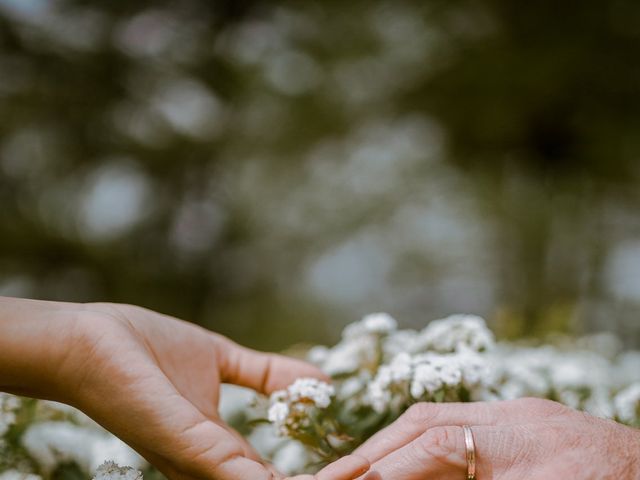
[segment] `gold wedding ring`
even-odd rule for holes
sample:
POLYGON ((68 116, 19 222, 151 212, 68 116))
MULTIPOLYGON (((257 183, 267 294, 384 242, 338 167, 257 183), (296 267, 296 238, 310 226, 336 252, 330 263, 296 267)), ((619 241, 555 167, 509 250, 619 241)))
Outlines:
POLYGON ((473 433, 471 427, 468 425, 463 425, 462 427, 464 432, 466 452, 467 468, 467 480, 476 480, 476 458, 475 445, 473 433))

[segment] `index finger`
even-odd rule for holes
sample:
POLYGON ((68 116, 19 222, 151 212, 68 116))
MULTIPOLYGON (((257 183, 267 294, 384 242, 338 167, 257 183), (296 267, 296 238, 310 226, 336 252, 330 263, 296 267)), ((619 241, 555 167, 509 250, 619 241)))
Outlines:
POLYGON ((467 468, 464 441, 461 427, 439 427, 427 431, 417 438, 374 463, 370 473, 362 480, 422 480, 428 478, 450 479, 463 478, 467 468))
POLYGON ((486 426, 509 425, 529 422, 533 414, 540 418, 552 416, 561 412, 566 408, 554 402, 537 399, 522 399, 513 401, 438 404, 425 402, 416 404, 411 407, 395 422, 374 435, 362 445, 356 449, 354 453, 365 457, 372 463, 414 440, 424 433, 428 428, 458 425, 486 426))

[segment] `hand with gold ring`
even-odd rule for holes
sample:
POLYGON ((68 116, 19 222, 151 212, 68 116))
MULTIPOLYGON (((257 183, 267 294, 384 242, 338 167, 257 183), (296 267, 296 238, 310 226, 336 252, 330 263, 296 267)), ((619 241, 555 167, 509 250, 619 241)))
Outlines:
POLYGON ((640 480, 640 431, 614 422, 597 418, 571 409, 552 401, 537 399, 522 399, 511 401, 484 403, 416 404, 394 423, 375 435, 355 452, 369 460, 372 465, 370 472, 363 476, 362 480, 423 480, 427 479, 450 480, 510 480, 595 479, 640 480))

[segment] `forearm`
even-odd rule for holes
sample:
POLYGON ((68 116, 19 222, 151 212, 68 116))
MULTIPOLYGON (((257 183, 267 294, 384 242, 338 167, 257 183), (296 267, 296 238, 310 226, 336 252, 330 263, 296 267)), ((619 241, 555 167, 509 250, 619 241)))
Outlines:
POLYGON ((40 301, 0 297, 0 390, 25 395, 51 398, 60 396, 59 387, 60 368, 69 349, 80 309, 76 304, 40 301))

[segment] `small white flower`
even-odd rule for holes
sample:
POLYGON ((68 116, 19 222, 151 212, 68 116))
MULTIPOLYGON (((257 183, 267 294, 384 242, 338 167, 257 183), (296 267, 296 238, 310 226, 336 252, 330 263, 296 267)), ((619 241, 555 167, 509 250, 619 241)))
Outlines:
POLYGON ((472 350, 463 349, 455 355, 456 362, 461 372, 463 383, 468 389, 472 389, 487 382, 491 376, 490 367, 485 357, 472 350))
POLYGON ((1 392, 0 393, 0 437, 6 434, 11 426, 15 424, 17 417, 16 413, 21 405, 21 400, 17 397, 13 395, 1 392))
POLYGON ((356 336, 344 340, 329 351, 325 360, 319 364, 324 372, 331 376, 350 374, 359 370, 363 365, 373 361, 373 356, 376 346, 375 339, 370 336, 356 336))
POLYGON ((369 386, 367 393, 368 401, 372 407, 376 412, 381 413, 385 411, 388 407, 391 400, 391 395, 389 391, 379 382, 373 381, 369 386))
POLYGON ((408 330, 398 330, 388 335, 384 342, 383 348, 386 358, 392 358, 396 355, 403 352, 415 352, 414 346, 418 333, 417 331, 406 329, 408 330))
POLYGON ((631 383, 640 382, 640 351, 629 351, 621 355, 616 363, 614 372, 616 376, 616 380, 619 384, 626 385, 630 385, 631 383))
POLYGON ((328 358, 330 353, 330 349, 324 346, 314 346, 308 351, 307 357, 308 361, 316 365, 322 365, 328 358))
POLYGON ((397 321, 387 313, 376 313, 367 315, 363 318, 362 322, 366 331, 370 333, 383 334, 387 334, 397 329, 397 321))
POLYGON ((590 414, 601 418, 612 419, 616 416, 615 411, 615 407, 612 400, 610 390, 606 387, 595 389, 590 397, 584 404, 584 409, 590 414))
POLYGON ((335 395, 335 388, 331 385, 313 378, 300 378, 284 390, 273 392, 270 398, 270 407, 268 413, 268 419, 276 428, 279 434, 283 436, 309 426, 315 409, 326 409, 331 403, 332 399, 335 395))
POLYGON ((576 389, 584 386, 589 385, 590 372, 585 368, 586 364, 580 361, 584 359, 576 359, 579 360, 574 362, 567 359, 563 361, 558 362, 550 371, 552 381, 557 388, 562 389, 572 388, 576 389))
POLYGON ((419 335, 413 347, 415 353, 430 351, 445 353, 454 352, 464 347, 479 352, 491 349, 495 343, 493 334, 487 327, 485 321, 481 317, 473 315, 453 315, 446 318, 432 321, 419 335))
POLYGON ((454 387, 458 386, 461 382, 462 378, 462 373, 458 365, 451 361, 446 361, 448 360, 443 358, 436 362, 436 368, 439 369, 440 375, 441 380, 445 385, 450 387, 454 387))
POLYGON ((571 390, 566 390, 559 393, 559 401, 565 405, 575 409, 579 409, 581 402, 580 396, 577 391, 571 390))
POLYGON ((343 338, 348 339, 358 337, 364 335, 378 335, 380 336, 389 334, 397 329, 397 321, 387 313, 374 313, 366 316, 360 321, 351 324, 346 327, 343 332, 343 338))
POLYGON ((331 385, 313 378, 300 378, 287 388, 287 392, 292 402, 296 402, 304 399, 312 401, 318 408, 325 408, 329 406, 331 402, 331 398, 335 395, 335 388, 331 385))
POLYGON ((620 420, 626 423, 640 422, 640 383, 636 383, 631 385, 617 394, 614 399, 614 403, 617 416, 620 420))
POLYGON ((218 410, 220 417, 227 423, 232 423, 238 419, 243 418, 247 410, 254 402, 256 398, 256 392, 250 389, 229 384, 222 384, 221 386, 218 410))
POLYGON ((363 391, 366 386, 367 381, 365 379, 358 377, 350 377, 343 382, 340 386, 338 396, 341 398, 345 398, 352 397, 363 391))
POLYGON ((412 370, 412 359, 410 355, 406 353, 400 353, 394 357, 388 367, 390 376, 393 382, 400 382, 408 380, 411 378, 412 370))
POLYGON ((416 400, 421 398, 426 394, 432 394, 442 387, 443 383, 438 372, 431 363, 423 363, 416 366, 410 389, 411 396, 416 400))
POLYGON ((285 402, 278 401, 272 404, 268 412, 268 420, 273 423, 277 425, 282 425, 285 421, 289 413, 289 406, 285 402))

